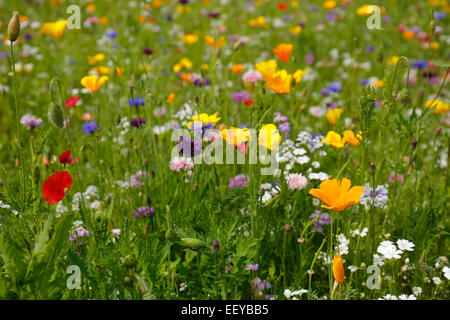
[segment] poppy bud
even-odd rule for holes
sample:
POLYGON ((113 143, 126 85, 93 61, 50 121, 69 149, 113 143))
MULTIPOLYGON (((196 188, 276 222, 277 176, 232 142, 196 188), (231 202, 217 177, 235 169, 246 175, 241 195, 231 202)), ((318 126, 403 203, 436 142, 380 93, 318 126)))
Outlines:
POLYGON ((440 134, 441 130, 440 126, 439 128, 438 126, 435 131, 435 134, 438 135, 440 134))
POLYGON ((332 268, 334 279, 338 282, 344 282, 345 277, 344 274, 344 268, 341 256, 339 255, 335 255, 333 259, 332 268))
POLYGON ((286 232, 290 232, 290 226, 287 224, 286 223, 284 228, 286 232))
POLYGON ((137 261, 134 255, 129 255, 125 257, 124 263, 125 267, 130 268, 136 267, 137 261))
POLYGON ((408 104, 410 100, 409 92, 407 88, 405 88, 400 91, 399 96, 400 102, 404 105, 408 104))
POLYGON ((33 180, 35 185, 39 185, 40 177, 40 170, 39 166, 35 166, 33 173, 33 180))
POLYGON ((64 128, 64 116, 62 108, 58 105, 54 103, 51 103, 48 113, 48 117, 49 121, 59 128, 62 129, 64 128))
POLYGON ((199 250, 205 247, 205 245, 201 240, 193 238, 182 238, 181 240, 184 246, 188 247, 194 250, 199 250))
POLYGON ((18 12, 14 11, 13 15, 8 25, 7 34, 8 32, 8 37, 9 41, 14 42, 16 41, 20 33, 20 21, 18 12))

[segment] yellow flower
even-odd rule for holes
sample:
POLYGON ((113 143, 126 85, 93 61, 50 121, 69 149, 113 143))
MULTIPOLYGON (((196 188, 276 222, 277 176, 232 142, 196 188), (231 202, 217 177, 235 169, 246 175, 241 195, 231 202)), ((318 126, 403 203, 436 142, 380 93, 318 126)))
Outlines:
POLYGON ((259 16, 259 17, 252 19, 249 20, 249 25, 253 27, 262 27, 267 28, 268 26, 268 25, 264 17, 263 16, 259 16))
POLYGON ((343 111, 343 110, 339 108, 334 108, 336 109, 329 110, 325 115, 330 125, 334 126, 337 122, 337 121, 340 117, 343 111))
POLYGON ((335 280, 340 283, 344 282, 345 276, 344 268, 342 259, 340 255, 338 254, 336 255, 334 255, 332 266, 333 275, 335 280))
POLYGON ((374 9, 370 7, 372 7, 372 5, 364 5, 360 7, 356 10, 357 15, 363 16, 367 16, 371 15, 374 11, 374 9))
POLYGON ((92 65, 96 63, 104 60, 105 59, 105 55, 101 53, 97 54, 93 56, 88 56, 88 61, 89 65, 92 65))
MULTIPOLYGON (((212 124, 213 126, 222 118, 218 117, 217 118, 217 113, 213 114, 214 115, 209 115, 205 113, 203 113, 192 117, 193 122, 196 123, 201 123, 200 126, 210 124, 212 124)), ((188 128, 191 128, 192 126, 192 122, 191 120, 188 124, 188 128)))
POLYGON ((343 134, 344 140, 346 140, 351 146, 355 147, 359 146, 359 145, 362 140, 362 133, 360 130, 355 136, 355 133, 353 131, 349 130, 345 130, 343 134))
POLYGON ((302 77, 307 73, 307 70, 298 69, 293 75, 293 79, 294 78, 296 83, 298 83, 302 81, 302 77))
POLYGON ((283 69, 273 74, 272 78, 268 79, 266 82, 266 87, 271 90, 277 93, 278 94, 286 94, 290 92, 292 75, 287 73, 287 71, 283 69))
POLYGON ((86 76, 82 78, 81 83, 84 87, 89 89, 92 93, 97 91, 104 86, 105 82, 109 79, 107 76, 98 77, 97 75, 92 75, 90 76, 86 76))
POLYGON ((332 146, 337 149, 341 148, 345 146, 346 140, 345 138, 342 138, 340 134, 334 131, 329 131, 327 134, 327 135, 326 139, 325 139, 320 142, 328 144, 332 146))
POLYGON ((67 25, 67 20, 59 20, 61 21, 54 22, 44 23, 41 28, 40 31, 44 33, 45 34, 58 38, 62 36, 64 32, 67 25))
POLYGON ((336 179, 329 179, 322 182, 319 186, 320 189, 312 189, 308 192, 315 197, 323 201, 327 205, 323 205, 320 207, 336 211, 343 211, 347 207, 354 204, 359 203, 361 196, 364 192, 364 188, 361 186, 355 186, 350 189, 351 182, 348 178, 343 178, 341 182, 336 179))
POLYGON ((109 68, 105 66, 98 66, 93 68, 89 70, 97 73, 97 75, 105 74, 109 75, 113 75, 113 71, 109 68))
POLYGON ((173 68, 173 72, 179 72, 182 68, 186 68, 188 69, 192 68, 193 64, 192 61, 187 58, 182 58, 173 68))
POLYGON ((242 128, 229 127, 231 128, 221 130, 221 134, 228 144, 232 144, 236 147, 240 146, 242 143, 247 142, 249 141, 251 134, 251 133, 246 127, 242 128))
POLYGON ((387 59, 387 64, 395 66, 397 63, 399 59, 399 56, 391 56, 391 57, 387 59))
POLYGON ((301 33, 302 29, 302 27, 298 25, 294 27, 289 29, 290 33, 294 35, 297 35, 301 33))
POLYGON ((336 1, 330 0, 326 0, 325 2, 324 0, 323 7, 325 9, 330 10, 335 8, 337 4, 336 1))
POLYGON ((271 79, 277 68, 277 64, 276 60, 269 60, 267 61, 263 61, 256 64, 255 65, 256 70, 259 71, 265 80, 271 79))
POLYGON ((222 36, 217 40, 215 40, 212 36, 208 35, 205 36, 205 41, 207 45, 213 48, 220 47, 226 46, 225 45, 226 43, 225 38, 226 37, 222 36))
POLYGON ((116 74, 118 77, 122 77, 124 70, 124 69, 120 67, 116 67, 116 74))
POLYGON ((430 109, 433 108, 435 108, 433 112, 433 114, 437 114, 440 113, 445 114, 450 111, 450 104, 439 100, 435 100, 433 103, 433 100, 428 100, 425 104, 426 107, 430 109))
POLYGON ((264 146, 268 149, 273 150, 273 149, 277 149, 278 147, 281 142, 281 136, 278 132, 278 131, 277 127, 273 124, 266 124, 261 127, 258 138, 258 145, 264 146))
POLYGON ((188 33, 182 37, 182 41, 186 44, 190 45, 198 41, 198 36, 196 34, 188 33))

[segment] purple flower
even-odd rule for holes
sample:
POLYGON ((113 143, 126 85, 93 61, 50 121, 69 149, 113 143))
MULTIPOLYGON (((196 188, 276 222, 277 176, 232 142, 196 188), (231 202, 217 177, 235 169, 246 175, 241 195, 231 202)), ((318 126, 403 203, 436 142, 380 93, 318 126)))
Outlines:
POLYGON ((133 98, 130 98, 128 102, 130 107, 135 107, 144 106, 145 104, 145 100, 144 98, 136 97, 135 97, 133 103, 133 98))
POLYGON ((246 268, 245 269, 245 270, 249 271, 247 270, 257 271, 258 269, 258 264, 248 264, 246 268))
POLYGON ((131 175, 130 180, 130 185, 135 188, 139 188, 139 187, 143 186, 143 183, 138 180, 146 176, 146 172, 140 171, 138 171, 135 175, 131 175))
POLYGON ((230 189, 239 188, 244 188, 249 182, 249 175, 239 174, 229 180, 229 185, 230 189))
POLYGON ((146 207, 139 207, 134 213, 135 218, 137 218, 153 216, 155 212, 153 207, 149 207, 145 206, 146 207))
POLYGON ((280 124, 279 128, 281 132, 286 133, 291 131, 290 124, 289 122, 285 122, 285 123, 280 124))
POLYGON ((34 116, 30 114, 26 114, 21 118, 20 123, 23 125, 28 127, 28 129, 34 129, 38 127, 42 127, 43 123, 42 119, 38 119, 34 116))
POLYGON ((146 119, 140 118, 133 118, 130 122, 131 126, 138 128, 147 123, 146 119))
POLYGON ((314 213, 309 216, 310 219, 314 219, 318 217, 320 217, 313 222, 314 228, 314 230, 320 233, 324 232, 323 231, 322 225, 326 225, 331 224, 331 218, 329 214, 327 213, 322 213, 318 210, 316 210, 315 213, 314 213))
POLYGON ((313 54, 311 53, 307 53, 309 54, 305 55, 304 59, 307 64, 311 65, 315 62, 315 58, 313 54))
POLYGON ((143 51, 144 54, 147 55, 151 55, 153 54, 153 50, 149 48, 145 48, 143 51))
POLYGON ((233 100, 236 102, 241 103, 247 100, 249 100, 250 96, 250 94, 245 90, 241 92, 234 92, 232 95, 233 100))
POLYGON ((413 60, 412 65, 415 67, 419 69, 423 69, 427 67, 427 61, 423 60, 416 60, 418 61, 414 61, 413 60))
POLYGON ((321 95, 326 97, 327 96, 331 93, 330 92, 328 89, 323 89, 319 91, 321 92, 320 93, 321 95))
POLYGON ((88 122, 83 125, 83 133, 87 134, 91 134, 96 131, 96 130, 100 128, 98 127, 95 121, 90 121, 92 122, 88 122))
POLYGON ((202 141, 199 137, 199 139, 192 139, 187 135, 179 138, 177 145, 180 155, 182 155, 186 157, 194 157, 202 152, 202 141))
POLYGON ((328 90, 329 90, 336 93, 341 92, 342 88, 339 83, 333 83, 328 86, 328 90))

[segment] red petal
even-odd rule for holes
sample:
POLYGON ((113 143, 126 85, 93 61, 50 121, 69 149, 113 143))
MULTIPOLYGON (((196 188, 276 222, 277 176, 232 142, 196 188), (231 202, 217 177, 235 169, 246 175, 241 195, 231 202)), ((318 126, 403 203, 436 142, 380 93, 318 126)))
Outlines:
POLYGON ((44 183, 42 187, 42 191, 44 200, 50 204, 55 204, 61 201, 65 196, 65 189, 70 190, 72 183, 72 178, 70 174, 66 171, 59 171, 50 176, 44 183))

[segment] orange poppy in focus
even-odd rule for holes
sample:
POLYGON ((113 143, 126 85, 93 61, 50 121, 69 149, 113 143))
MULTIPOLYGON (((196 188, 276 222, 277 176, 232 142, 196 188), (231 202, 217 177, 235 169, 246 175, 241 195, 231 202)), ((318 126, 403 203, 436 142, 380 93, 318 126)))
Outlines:
POLYGON ((275 49, 274 47, 273 51, 282 62, 286 63, 289 59, 290 58, 293 47, 293 45, 291 44, 281 43, 283 44, 279 44, 275 49))
POLYGON ((340 255, 338 254, 336 255, 334 255, 332 267, 333 274, 335 281, 336 281, 340 283, 344 282, 345 276, 344 268, 342 259, 340 255))
POLYGON ((343 211, 347 207, 354 204, 359 203, 361 196, 364 192, 364 188, 361 186, 354 186, 350 188, 351 184, 350 180, 344 177, 341 182, 336 179, 329 179, 324 181, 319 185, 320 189, 312 189, 308 192, 315 197, 323 201, 327 205, 323 205, 320 207, 330 209, 336 211, 343 211))
POLYGON ((62 200, 65 196, 67 192, 71 188, 72 184, 72 178, 70 174, 66 171, 59 171, 50 176, 44 183, 42 187, 42 191, 43 195, 45 201, 51 205, 56 204, 62 200))

